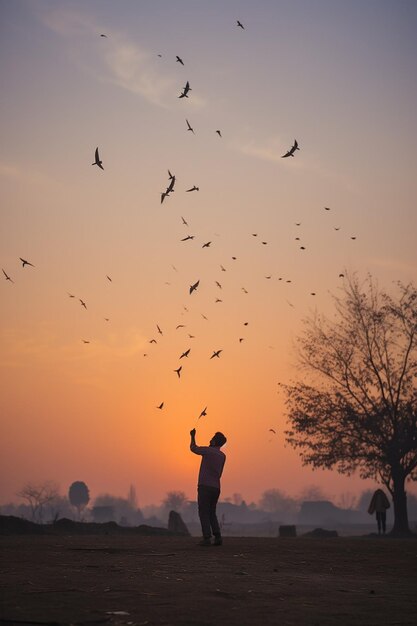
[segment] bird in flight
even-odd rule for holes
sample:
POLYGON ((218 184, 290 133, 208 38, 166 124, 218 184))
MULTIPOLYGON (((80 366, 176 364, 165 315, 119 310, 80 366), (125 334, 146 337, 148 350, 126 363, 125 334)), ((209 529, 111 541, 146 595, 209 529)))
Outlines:
POLYGON ((223 301, 222 299, 218 298, 216 298, 215 303, 222 303, 223 301))
POLYGON ((176 329, 184 328, 186 326, 182 324, 180 324, 176 326, 176 329))
POLYGON ((181 365, 179 368, 174 370, 174 372, 176 372, 179 379, 181 377, 181 373, 182 367, 181 365))
POLYGON ((87 311, 87 307, 85 302, 81 299, 79 299, 79 300, 81 304, 81 306, 83 306, 87 311))
POLYGON ((293 157, 296 150, 300 150, 299 149, 297 140, 294 140, 294 143, 292 147, 283 155, 282 154, 282 158, 285 158, 291 156, 293 157))
POLYGON ((106 277, 110 283, 111 282, 112 282, 111 276, 110 278, 107 274, 106 277))
POLYGON ((220 264, 221 271, 226 272, 226 269, 221 265, 220 264))
POLYGON ((189 225, 185 219, 181 216, 182 223, 188 227, 189 225))
POLYGON ((188 97, 188 92, 191 91, 191 88, 189 84, 189 81, 187 81, 185 87, 184 87, 182 92, 179 97, 180 98, 188 97))
POLYGON ((198 281, 190 286, 189 293, 192 294, 192 292, 196 290, 199 285, 199 281, 200 283, 199 279, 198 281))
POLYGON ((221 289, 222 289, 222 285, 217 281, 215 281, 216 285, 221 289))
POLYGON ((186 192, 199 191, 199 187, 198 187, 194 185, 192 188, 186 190, 186 192))
POLYGON ((96 165, 103 170, 104 170, 103 166, 102 165, 102 161, 100 160, 98 146, 95 151, 95 160, 93 164, 91 165, 96 165))
POLYGON ((156 326, 159 334, 163 335, 163 333, 161 329, 157 323, 156 326))
POLYGON ((164 402, 163 401, 162 403, 155 408, 159 409, 162 409, 164 405, 164 402))
POLYGON ((324 207, 324 210, 328 211, 332 210, 328 207, 324 207))
POLYGON ((83 338, 82 342, 85 344, 89 344, 91 342, 88 340, 84 340, 83 338))
POLYGON ((202 247, 202 248, 206 248, 210 247, 211 243, 211 241, 204 243, 202 247))
POLYGON ((26 260, 20 257, 19 258, 22 262, 22 267, 25 267, 25 265, 28 265, 32 267, 36 267, 33 264, 26 260))
POLYGON ((269 432, 273 432, 271 433, 276 434, 276 431, 274 429, 270 428, 269 431, 269 432))
POLYGON ((10 282, 14 283, 14 282, 11 278, 5 271, 3 268, 2 270, 6 280, 10 281, 10 282))
POLYGON ((243 340, 244 342, 244 338, 239 338, 239 342, 240 344, 243 340))
POLYGON ((177 54, 176 56, 176 62, 178 62, 182 65, 184 66, 184 62, 183 61, 177 54))
POLYGON ((242 23, 238 20, 237 21, 237 26, 241 28, 242 29, 244 29, 244 27, 242 23))
POLYGON ((211 359, 215 357, 219 358, 220 357, 220 353, 224 350, 221 349, 220 350, 214 351, 213 352, 213 353, 210 358, 211 359))
POLYGON ((192 240, 196 237, 193 235, 189 235, 184 238, 180 240, 182 241, 192 240))
POLYGON ((191 133, 195 134, 194 130, 191 126, 188 120, 186 119, 187 126, 187 130, 193 132, 191 133))
POLYGON ((189 349, 184 352, 183 352, 179 358, 180 359, 184 357, 188 358, 188 356, 190 352, 191 349, 189 349))
POLYGON ((75 298, 75 295, 72 294, 68 292, 67 293, 70 298, 75 298))
POLYGON ((339 276, 339 278, 344 278, 344 274, 342 273, 340 273, 339 276))
POLYGON ((107 35, 105 34, 100 34, 100 37, 105 38, 107 38, 107 35))
POLYGON ((150 340, 149 341, 150 344, 154 343, 157 344, 157 342, 154 338, 150 340))
POLYGON ((201 412, 199 416, 198 417, 199 420, 200 418, 207 415, 207 405, 201 412))
POLYGON ((219 135, 220 139, 222 136, 221 131, 219 130, 214 131, 219 135))

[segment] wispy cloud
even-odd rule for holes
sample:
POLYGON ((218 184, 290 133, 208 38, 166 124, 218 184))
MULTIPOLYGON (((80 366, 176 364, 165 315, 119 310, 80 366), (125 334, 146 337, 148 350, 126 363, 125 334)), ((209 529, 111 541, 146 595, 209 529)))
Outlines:
POLYGON ((404 273, 410 275, 413 279, 417 274, 417 265, 399 260, 385 257, 374 257, 376 256, 367 258, 367 263, 372 266, 387 270, 404 273))
MULTIPOLYGON (((51 9, 49 5, 41 14, 41 19, 45 26, 67 40, 70 52, 79 65, 93 77, 103 82, 111 83, 140 96, 150 103, 168 109, 183 87, 166 66, 163 61, 157 57, 156 53, 138 45, 121 32, 111 32, 103 39, 99 34, 106 34, 105 28, 101 28, 88 12, 80 12, 74 9, 58 7, 51 9), (86 40, 92 42, 90 55, 86 56, 79 48, 80 43, 84 44, 86 40)), ((190 106, 200 108, 206 103, 203 97, 194 96, 189 98, 190 106)))
POLYGON ((21 165, 0 161, 0 178, 4 178, 22 183, 43 187, 58 186, 61 183, 42 172, 35 170, 32 165, 26 168, 21 165))
MULTIPOLYGON (((281 137, 275 136, 267 139, 262 142, 258 140, 237 141, 234 145, 235 150, 247 156, 260 160, 278 163, 284 168, 311 173, 324 178, 337 180, 347 190, 351 192, 355 191, 355 184, 345 176, 333 170, 327 165, 323 164, 316 155, 309 154, 300 156, 302 152, 296 152, 294 157, 290 157, 283 159, 282 156, 291 146, 285 144, 281 137)), ((301 145, 300 151, 304 149, 301 145)))

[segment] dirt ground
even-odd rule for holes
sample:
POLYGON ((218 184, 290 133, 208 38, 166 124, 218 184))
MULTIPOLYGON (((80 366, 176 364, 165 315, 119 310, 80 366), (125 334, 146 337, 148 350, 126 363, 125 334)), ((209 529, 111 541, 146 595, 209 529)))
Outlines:
POLYGON ((0 538, 2 565, 0 569, 1 624, 110 624, 199 626, 218 625, 239 626, 249 624, 257 626, 278 625, 413 625, 417 624, 417 539, 363 538, 227 538, 222 547, 197 547, 195 538, 115 536, 4 536, 0 538))

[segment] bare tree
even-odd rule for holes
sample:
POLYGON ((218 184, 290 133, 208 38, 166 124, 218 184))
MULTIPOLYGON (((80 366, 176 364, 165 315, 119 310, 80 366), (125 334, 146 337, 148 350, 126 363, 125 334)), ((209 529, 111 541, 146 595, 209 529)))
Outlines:
POLYGON ((171 491, 166 494, 166 496, 163 501, 163 505, 166 509, 173 510, 178 512, 187 502, 187 497, 185 493, 181 491, 171 491))
POLYGON ((348 475, 359 469, 360 477, 378 479, 391 493, 394 506, 394 534, 405 534, 409 533, 405 482, 417 479, 417 391, 415 382, 417 373, 417 291, 415 287, 398 283, 399 295, 397 299, 380 290, 369 275, 363 286, 355 276, 346 278, 343 297, 335 297, 336 317, 331 321, 318 314, 306 320, 304 333, 298 340, 298 353, 301 369, 311 376, 310 384, 303 381, 284 386, 287 397, 288 418, 290 427, 286 433, 288 442, 295 448, 299 449, 303 463, 322 468, 333 469, 348 475))
POLYGON ((59 488, 57 484, 52 481, 47 481, 38 484, 28 483, 17 493, 17 496, 23 498, 30 505, 32 520, 35 522, 42 523, 44 510, 45 505, 50 504, 59 497, 59 488))

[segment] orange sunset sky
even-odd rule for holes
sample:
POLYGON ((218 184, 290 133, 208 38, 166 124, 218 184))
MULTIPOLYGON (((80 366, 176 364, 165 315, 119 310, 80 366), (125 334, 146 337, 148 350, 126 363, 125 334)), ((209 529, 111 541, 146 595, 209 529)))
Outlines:
POLYGON ((285 444, 285 408, 277 384, 298 378, 294 342, 302 330, 302 320, 316 311, 333 316, 332 294, 338 294, 343 283, 340 273, 372 274, 382 287, 395 293, 395 281, 417 281, 416 213, 417 4, 411 0, 360 0, 214 1, 15 0, 0 2, 1 125, 0 166, 1 192, 1 269, 0 298, 0 418, 0 503, 9 502, 27 481, 56 480, 64 494, 74 480, 85 480, 93 498, 104 492, 126 496, 130 483, 136 486, 139 505, 160 502, 168 490, 180 490, 194 498, 199 459, 189 452, 189 430, 197 424, 197 442, 205 445, 217 429, 228 435, 222 496, 240 492, 247 501, 257 501, 265 489, 278 488, 294 496, 313 483, 335 500, 344 492, 358 493, 374 483, 302 467, 298 454, 285 444), (161 204, 161 194, 169 184, 168 169, 176 176, 175 189, 161 204), (300 148, 292 158, 281 159, 296 138, 300 148), (92 165, 97 145, 104 170, 92 165), (191 88, 188 98, 178 98, 188 80, 191 88), (190 296, 189 287, 199 280, 199 286, 190 296), (23 268, 19 256, 34 264, 23 268), (210 358, 214 350, 222 350, 219 358, 210 358), (196 421, 205 406, 208 414, 196 421))

